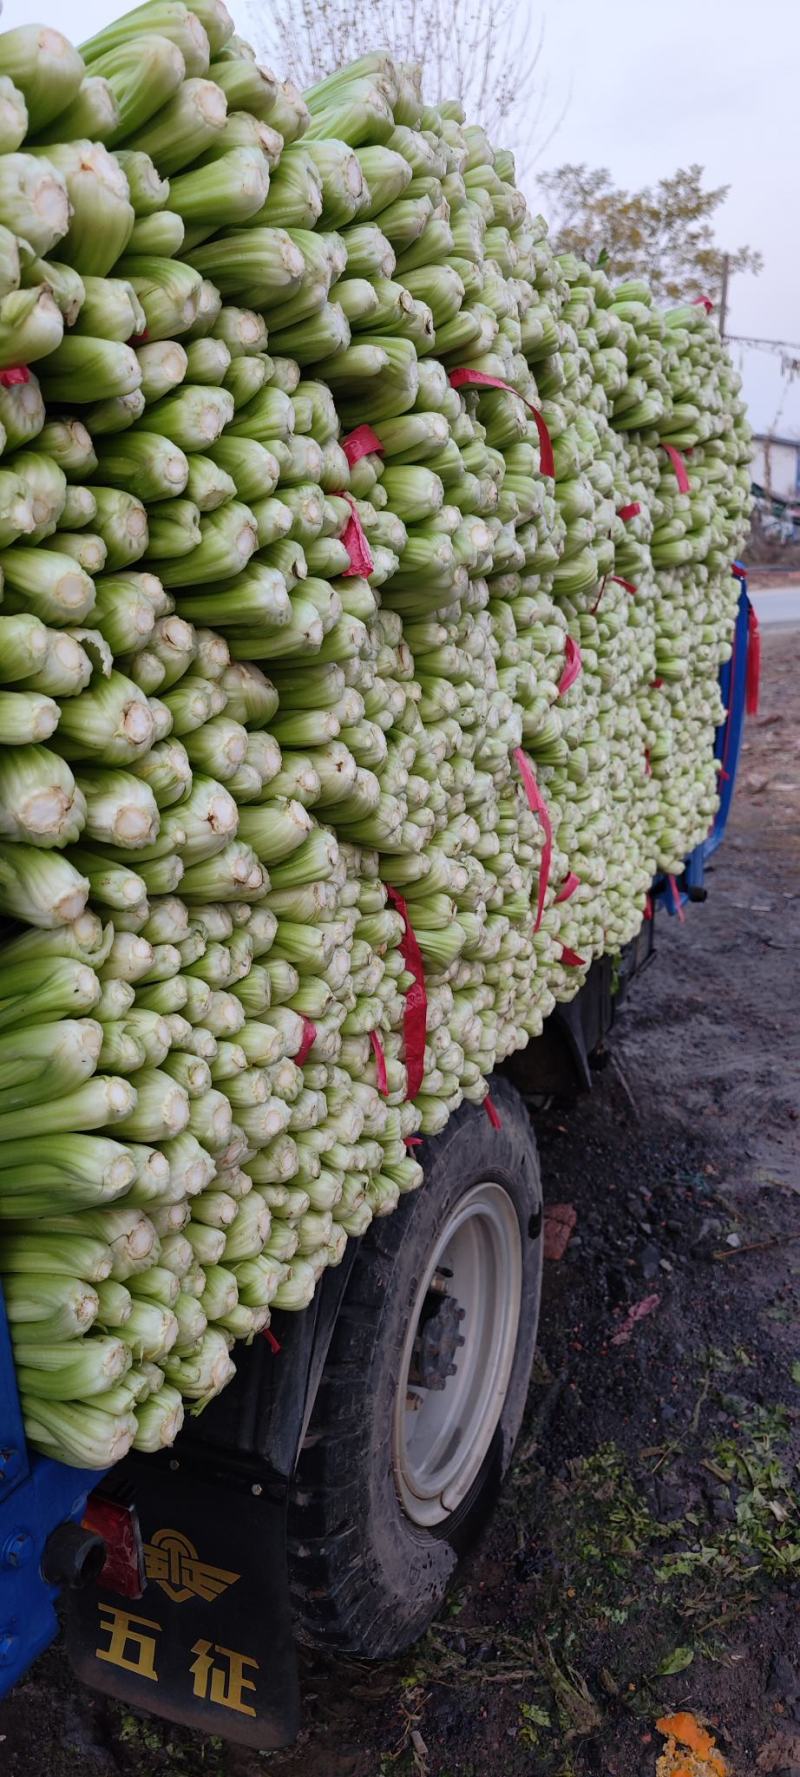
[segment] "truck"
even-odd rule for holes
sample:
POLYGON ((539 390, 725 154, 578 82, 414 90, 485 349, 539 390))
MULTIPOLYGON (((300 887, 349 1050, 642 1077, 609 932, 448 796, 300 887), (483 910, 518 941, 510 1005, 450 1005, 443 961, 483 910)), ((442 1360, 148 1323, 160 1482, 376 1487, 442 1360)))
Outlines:
POLYGON ((485 1106, 462 1105, 442 1134, 420 1143, 425 1185, 348 1247, 303 1314, 275 1313, 266 1334, 242 1352, 234 1382, 162 1454, 130 1457, 105 1474, 66 1466, 27 1449, 0 1289, 0 1697, 10 1689, 58 1632, 57 1601, 64 1605, 66 1651, 79 1678, 96 1689, 189 1727, 261 1749, 278 1749, 295 1739, 300 1719, 296 1641, 375 1659, 392 1657, 416 1639, 436 1615, 459 1560, 485 1525, 513 1455, 533 1363, 539 1313, 543 1246, 543 1200, 534 1129, 535 1112, 553 1096, 591 1089, 594 1065, 632 981, 655 957, 657 924, 706 899, 705 868, 724 835, 733 796, 745 717, 757 708, 758 628, 741 562, 732 567, 741 587, 731 658, 720 671, 726 716, 714 740, 720 787, 719 809, 706 840, 687 857, 680 877, 655 878, 639 936, 617 957, 595 961, 578 996, 551 1012, 541 1036, 497 1070, 485 1106))

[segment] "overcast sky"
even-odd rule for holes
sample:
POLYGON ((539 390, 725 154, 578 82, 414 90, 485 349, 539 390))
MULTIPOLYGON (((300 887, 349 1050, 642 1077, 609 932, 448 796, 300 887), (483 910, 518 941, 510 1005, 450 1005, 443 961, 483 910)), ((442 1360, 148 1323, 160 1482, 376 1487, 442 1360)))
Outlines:
MULTIPOLYGON (((554 0, 542 7, 519 1, 530 13, 532 31, 538 30, 543 11, 546 23, 542 68, 550 83, 546 114, 552 122, 571 90, 567 113, 542 162, 542 167, 570 160, 608 167, 620 186, 640 186, 695 160, 704 165, 708 184, 731 184, 717 235, 722 246, 752 245, 764 253, 765 269, 760 277, 745 276, 732 280, 728 332, 800 342, 800 11, 798 0, 629 0, 554 0)), ((740 354, 753 427, 800 437, 800 378, 788 387, 773 357, 751 350, 740 354)), ((74 0, 67 10, 51 0, 5 0, 3 26, 37 20, 63 27, 77 43, 124 10, 124 0, 74 0)), ((538 209, 535 189, 528 194, 538 209)))

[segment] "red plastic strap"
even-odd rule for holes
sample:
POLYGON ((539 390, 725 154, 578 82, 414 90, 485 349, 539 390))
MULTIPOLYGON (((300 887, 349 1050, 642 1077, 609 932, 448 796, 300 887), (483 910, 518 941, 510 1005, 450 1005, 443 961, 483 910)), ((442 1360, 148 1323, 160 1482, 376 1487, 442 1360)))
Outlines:
POLYGON ((526 398, 505 381, 492 377, 485 373, 465 367, 461 367, 450 372, 449 381, 454 388, 465 386, 488 387, 497 388, 517 396, 529 410, 533 416, 537 429, 540 447, 540 462, 541 472, 555 480, 555 465, 552 444, 547 426, 539 410, 526 398))
POLYGON ((582 672, 582 659, 579 646, 571 636, 567 636, 565 646, 565 665, 557 686, 558 694, 563 695, 575 682, 582 672))
POLYGON ((761 641, 759 619, 751 603, 748 610, 748 644, 746 674, 746 713, 750 716, 757 716, 759 707, 760 674, 761 666, 761 641))
POLYGON ((367 577, 373 572, 374 563, 353 496, 347 492, 342 492, 337 496, 345 499, 350 507, 351 514, 341 535, 342 540, 350 558, 350 566, 343 571, 342 577, 362 576, 367 577))
POLYGON ((653 917, 653 902, 651 894, 649 893, 645 897, 644 918, 647 921, 652 921, 653 917))
POLYGON ((497 1130, 502 1127, 501 1119, 490 1095, 487 1095, 483 1102, 484 1109, 493 1128, 497 1130))
POLYGON ((143 328, 139 333, 133 334, 126 343, 134 350, 136 346, 149 342, 150 338, 148 328, 143 328))
POLYGON ((355 465, 362 457, 368 454, 383 454, 383 446, 375 431, 367 424, 362 424, 351 433, 341 440, 341 446, 351 467, 355 465))
POLYGON ((685 923, 685 917, 680 892, 678 888, 676 877, 671 874, 668 878, 673 906, 680 923, 685 923))
POLYGON ((662 441, 661 446, 665 451, 669 458, 675 473, 679 491, 686 494, 690 491, 690 482, 683 458, 679 450, 671 444, 662 441))
POLYGON ((571 898, 576 889, 580 886, 581 880, 574 872, 570 872, 566 878, 561 888, 556 896, 554 904, 559 904, 566 901, 571 898))
POLYGON ((405 997, 404 1032, 405 1062, 407 1073, 407 1099, 413 1099, 419 1091, 423 1081, 427 1025, 427 996, 423 958, 409 916, 406 900, 388 884, 387 896, 405 923, 405 933, 399 947, 407 968, 416 978, 405 997))
POLYGON ((608 577, 613 581, 621 585, 629 594, 633 596, 638 592, 638 587, 627 579, 615 574, 613 574, 608 577))
POLYGON ((262 1336, 267 1342, 274 1356, 279 1354, 282 1348, 280 1343, 269 1326, 262 1329, 262 1336))
POLYGON ((648 777, 652 776, 652 766, 649 746, 644 748, 645 773, 648 777))
POLYGON ((15 366, 0 371, 0 387, 10 387, 27 384, 30 380, 30 372, 27 366, 15 366))
POLYGON ((703 306, 707 314, 711 313, 714 307, 714 301, 706 294, 702 294, 693 299, 693 306, 703 306))
POLYGON ((423 1138, 414 1134, 404 1137, 404 1144, 408 1149, 416 1146, 422 1145, 423 1138))
POLYGON ((585 959, 581 958, 575 951, 566 946, 562 946, 561 956, 560 961, 568 967, 585 967, 586 963, 585 959))
POLYGON ((552 858, 552 826, 547 808, 538 786, 532 766, 522 748, 518 747, 514 751, 530 807, 540 819, 544 833, 544 842, 540 861, 537 909, 534 933, 540 929, 550 874, 552 858))
POLYGON ((301 1067, 306 1060, 317 1037, 317 1029, 314 1023, 305 1016, 302 1016, 303 1034, 300 1048, 294 1059, 296 1065, 301 1067))
POLYGON ((731 565, 731 571, 734 577, 741 581, 746 581, 746 571, 743 565, 735 561, 731 565))
POLYGON ((663 688, 664 682, 663 678, 657 676, 654 680, 650 682, 650 688, 658 689, 663 688))
POLYGON ((623 522, 627 522, 640 514, 641 510, 641 506, 639 502, 632 502, 618 509, 617 515, 623 522))
POLYGON ((370 1040, 376 1060, 376 1079, 378 1091, 384 1096, 388 1096, 388 1080, 385 1056, 380 1036, 376 1030, 371 1030, 370 1035, 370 1040))

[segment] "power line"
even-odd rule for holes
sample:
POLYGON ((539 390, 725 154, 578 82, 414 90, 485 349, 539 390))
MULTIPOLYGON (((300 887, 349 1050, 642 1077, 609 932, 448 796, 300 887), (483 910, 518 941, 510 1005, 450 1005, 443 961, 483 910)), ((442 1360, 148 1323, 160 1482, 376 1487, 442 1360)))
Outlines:
POLYGON ((793 341, 727 334, 726 343, 738 343, 746 346, 792 350, 800 353, 800 341, 793 341))

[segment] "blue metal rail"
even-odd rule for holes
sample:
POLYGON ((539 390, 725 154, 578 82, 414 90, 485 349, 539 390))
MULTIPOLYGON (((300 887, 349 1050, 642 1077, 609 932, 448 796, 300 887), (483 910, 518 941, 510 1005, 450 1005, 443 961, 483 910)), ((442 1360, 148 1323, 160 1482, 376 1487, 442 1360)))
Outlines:
POLYGON ((5 1694, 56 1635, 58 1626, 54 1605, 59 1589, 47 1583, 41 1573, 42 1554, 50 1533, 67 1520, 80 1520, 90 1491, 102 1477, 98 1471, 73 1468, 27 1450, 17 1389, 12 1348, 2 1293, 0 1288, 0 1698, 5 1694))

